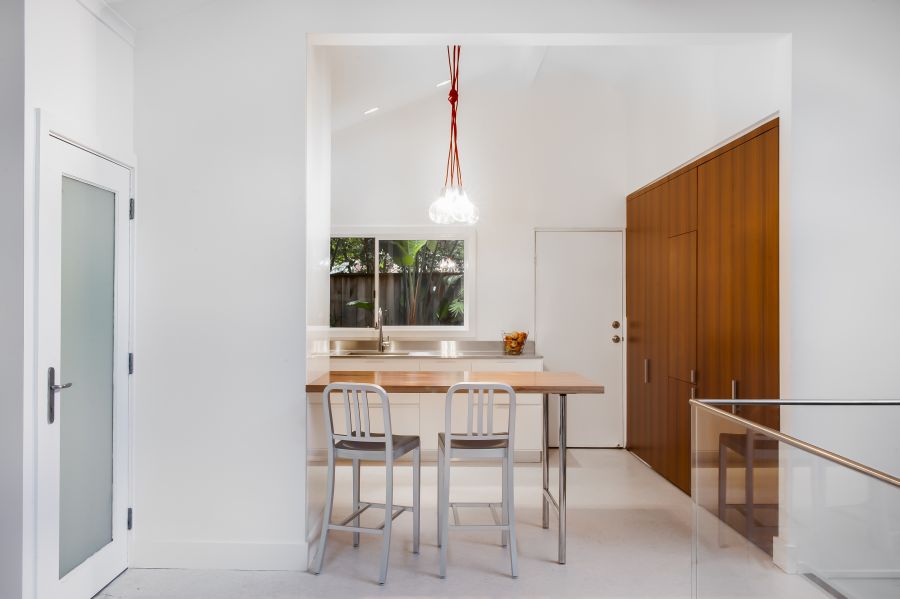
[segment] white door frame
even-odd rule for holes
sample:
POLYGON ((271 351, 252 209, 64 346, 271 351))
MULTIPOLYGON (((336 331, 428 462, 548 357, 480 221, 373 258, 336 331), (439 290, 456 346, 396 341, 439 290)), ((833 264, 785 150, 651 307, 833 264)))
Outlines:
POLYGON ((622 419, 621 426, 623 443, 622 448, 628 447, 627 430, 627 349, 628 329, 627 314, 625 309, 626 305, 627 273, 626 266, 626 227, 535 227, 532 238, 532 253, 534 257, 534 262, 532 274, 533 278, 533 317, 532 321, 536 326, 537 318, 537 234, 543 232, 617 232, 622 233, 622 298, 621 340, 623 355, 621 376, 622 384, 622 419))
MULTIPOLYGON (((39 267, 39 213, 42 197, 41 175, 48 169, 46 147, 52 137, 128 170, 130 198, 135 198, 137 160, 133 153, 119 149, 112 153, 104 151, 107 146, 83 128, 43 109, 37 109, 35 113, 36 123, 34 188, 26 218, 26 238, 28 246, 26 269, 26 284, 30 286, 26 295, 26 322, 25 352, 28 357, 26 399, 31 405, 26 406, 23 439, 25 450, 25 462, 23 470, 23 483, 26 501, 23 507, 23 561, 24 591, 27 596, 38 597, 38 512, 37 508, 39 471, 38 452, 38 429, 42 424, 39 414, 39 402, 45 399, 46 373, 38 360, 40 325, 40 299, 38 291, 39 267)), ((125 493, 127 505, 133 506, 133 451, 134 377, 128 375, 126 417, 126 460, 125 493)), ((131 219, 128 225, 127 262, 128 274, 128 330, 126 335, 128 354, 133 353, 135 336, 134 301, 135 226, 131 219)), ((126 531, 126 550, 129 554, 132 540, 130 531, 126 531)))

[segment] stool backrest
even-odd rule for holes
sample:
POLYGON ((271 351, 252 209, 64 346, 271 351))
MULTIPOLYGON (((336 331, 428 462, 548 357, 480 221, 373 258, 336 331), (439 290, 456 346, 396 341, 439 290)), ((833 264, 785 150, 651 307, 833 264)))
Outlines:
POLYGON ((516 393, 509 385, 502 383, 478 382, 462 382, 454 385, 447 391, 445 407, 445 435, 447 440, 457 439, 477 439, 481 440, 500 439, 509 439, 509 447, 513 446, 515 423, 516 393), (452 408, 454 396, 458 393, 466 393, 466 433, 452 431, 452 408), (508 417, 504 431, 496 433, 494 418, 495 397, 497 393, 508 395, 509 403, 508 417))
POLYGON ((328 385, 323 391, 323 409, 325 420, 326 434, 331 435, 331 445, 342 440, 350 440, 358 442, 386 443, 389 451, 392 443, 391 421, 388 394, 380 385, 336 382, 328 385), (373 431, 369 408, 369 394, 374 394, 380 399, 383 414, 383 436, 374 436, 374 433, 382 431, 373 431), (344 417, 344 431, 335 431, 332 409, 331 394, 340 391, 342 399, 340 404, 344 417))

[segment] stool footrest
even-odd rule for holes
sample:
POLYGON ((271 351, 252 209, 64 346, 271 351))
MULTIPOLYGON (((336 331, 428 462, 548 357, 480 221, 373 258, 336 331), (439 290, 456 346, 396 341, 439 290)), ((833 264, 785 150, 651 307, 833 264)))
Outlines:
MULTIPOLYGON (((370 507, 386 509, 385 503, 374 503, 362 502, 360 508, 355 511, 339 523, 333 523, 329 522, 327 525, 327 530, 335 530, 371 534, 381 534, 386 524, 386 520, 376 528, 366 527, 348 526, 347 524, 358 517, 370 507)), ((395 519, 402 513, 407 511, 414 512, 414 507, 394 504, 392 508, 391 520, 395 519)))
POLYGON ((503 507, 503 503, 481 502, 450 502, 449 505, 453 514, 453 521, 449 526, 453 528, 464 528, 479 529, 488 528, 495 529, 499 528, 504 529, 508 529, 508 525, 502 525, 500 514, 497 510, 503 507), (460 507, 474 507, 489 508, 495 523, 491 525, 463 525, 459 524, 460 520, 458 509, 460 507))

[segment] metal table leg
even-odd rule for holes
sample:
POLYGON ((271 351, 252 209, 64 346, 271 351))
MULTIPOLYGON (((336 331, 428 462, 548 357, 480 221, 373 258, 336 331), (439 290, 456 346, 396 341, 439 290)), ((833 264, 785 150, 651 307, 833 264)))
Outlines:
POLYGON ((567 416, 566 412, 567 394, 559 394, 559 492, 558 501, 559 535, 558 561, 561 565, 566 563, 566 464, 567 442, 566 436, 567 424, 567 416))
POLYGON ((558 562, 563 565, 566 561, 566 489, 567 417, 566 410, 567 394, 559 394, 559 479, 558 498, 554 499, 549 488, 549 394, 543 394, 543 466, 542 525, 544 529, 549 528, 549 509, 551 505, 557 510, 558 520, 558 562))
POLYGON ((542 506, 542 526, 545 530, 549 528, 549 512, 550 504, 546 495, 549 490, 549 394, 545 393, 543 397, 542 407, 543 411, 542 440, 542 459, 543 481, 542 506))

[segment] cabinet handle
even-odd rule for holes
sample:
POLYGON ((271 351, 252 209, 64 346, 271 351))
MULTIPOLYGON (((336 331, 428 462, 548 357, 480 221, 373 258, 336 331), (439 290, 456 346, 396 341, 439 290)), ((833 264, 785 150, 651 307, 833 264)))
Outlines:
POLYGON ((690 390, 690 399, 696 399, 696 387, 694 387, 692 386, 690 390))
POLYGON ((649 383, 650 381, 650 361, 647 357, 644 360, 644 383, 649 383))
MULTIPOLYGON (((732 379, 731 384, 731 400, 738 400, 738 382, 736 379, 732 379)), ((735 403, 732 406, 732 413, 737 415, 738 411, 738 407, 735 403)))
POLYGON ((690 383, 695 384, 696 382, 696 370, 692 369, 690 371, 690 383))

